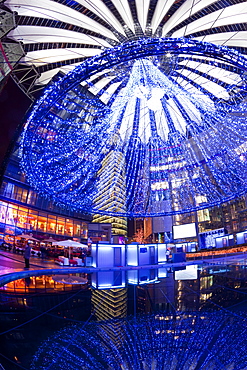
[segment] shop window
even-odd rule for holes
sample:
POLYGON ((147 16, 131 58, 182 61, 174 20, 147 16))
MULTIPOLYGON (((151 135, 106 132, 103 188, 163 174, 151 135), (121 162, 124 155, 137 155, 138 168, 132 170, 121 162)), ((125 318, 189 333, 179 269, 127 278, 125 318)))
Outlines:
POLYGON ((24 210, 19 208, 18 213, 17 219, 18 219, 16 226, 20 227, 21 228, 27 229, 28 221, 28 215, 27 211, 29 210, 25 209, 24 210))
POLYGON ((17 186, 14 186, 14 197, 12 197, 16 200, 21 202, 22 200, 22 193, 23 189, 17 186))
POLYGON ((73 236, 73 220, 69 219, 66 219, 65 231, 65 235, 72 236, 73 236))
POLYGON ((11 225, 16 225, 18 221, 18 207, 14 205, 9 204, 8 207, 6 215, 6 224, 11 225))
POLYGON ((65 227, 65 219, 61 217, 58 217, 57 220, 56 234, 60 235, 64 235, 65 227))
POLYGON ((13 197, 14 189, 14 185, 10 183, 4 182, 2 188, 2 195, 7 198, 11 198, 13 197))
POLYGON ((57 217, 52 215, 48 215, 47 228, 47 232, 54 233, 55 235, 56 231, 56 227, 57 217))
POLYGON ((3 202, 0 202, 0 221, 1 223, 5 223, 6 219, 7 208, 7 204, 3 202))
POLYGON ((23 189, 22 193, 22 197, 21 201, 22 203, 26 203, 28 191, 25 189, 23 189))
POLYGON ((37 230, 39 231, 46 232, 47 230, 47 215, 45 213, 41 213, 41 211, 38 216, 38 225, 37 230))
POLYGON ((30 230, 35 230, 37 229, 38 217, 38 213, 37 211, 29 210, 28 218, 27 223, 27 229, 30 230))
POLYGON ((81 237, 83 238, 87 238, 88 237, 87 233, 88 235, 88 231, 87 224, 82 223, 81 228, 81 237))
POLYGON ((79 222, 75 221, 74 222, 74 236, 76 236, 80 237, 81 235, 81 224, 79 222))

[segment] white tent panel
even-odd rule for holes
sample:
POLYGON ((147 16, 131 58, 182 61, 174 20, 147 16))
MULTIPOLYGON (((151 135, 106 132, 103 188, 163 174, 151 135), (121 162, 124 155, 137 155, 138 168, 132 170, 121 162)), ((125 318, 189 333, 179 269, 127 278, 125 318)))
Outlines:
POLYGON ((162 35, 165 36, 172 28, 180 23, 197 12, 215 2, 215 0, 186 0, 182 6, 178 8, 178 9, 170 18, 165 24, 163 28, 162 35))
POLYGON ((65 42, 95 45, 108 48, 112 46, 109 43, 102 39, 96 37, 83 34, 80 34, 76 32, 67 30, 48 27, 43 27, 31 26, 19 26, 13 30, 8 34, 8 37, 13 39, 17 41, 23 42, 24 44, 35 43, 49 43, 58 42, 67 43, 65 42))
POLYGON ((96 94, 101 91, 100 90, 104 88, 109 82, 115 78, 115 76, 108 76, 104 77, 98 81, 93 86, 89 88, 89 91, 96 95, 96 94))
POLYGON ((59 68, 55 68, 51 70, 45 72, 41 74, 41 76, 36 80, 36 84, 39 84, 44 85, 48 84, 53 77, 54 76, 59 72, 64 72, 62 73, 66 74, 71 71, 78 65, 81 63, 77 63, 75 64, 67 65, 59 68))
POLYGON ((185 61, 185 60, 181 62, 180 61, 179 65, 184 65, 191 68, 195 70, 197 70, 210 76, 220 80, 227 83, 228 84, 232 84, 236 83, 241 82, 241 78, 238 74, 231 72, 225 70, 214 65, 209 65, 204 63, 193 61, 185 61))
POLYGON ((152 30, 153 28, 153 32, 154 34, 156 30, 160 23, 161 22, 168 11, 173 3, 174 3, 174 0, 168 0, 166 1, 162 0, 158 0, 158 2, 155 9, 154 14, 152 18, 151 25, 152 30))
POLYGON ((138 18, 140 24, 142 28, 143 32, 145 32, 147 22, 147 18, 149 9, 150 0, 136 0, 136 6, 138 18))
POLYGON ((101 95, 100 100, 106 104, 107 104, 109 100, 115 92, 119 86, 120 86, 122 82, 120 81, 121 82, 116 82, 111 84, 103 94, 101 95))
POLYGON ((39 50, 26 53, 28 54, 21 60, 26 64, 32 64, 38 67, 39 66, 64 60, 68 60, 76 58, 88 57, 93 56, 99 54, 101 50, 93 48, 89 49, 83 48, 66 48, 62 49, 51 49, 39 50))
POLYGON ((173 33, 173 37, 180 37, 185 36, 189 34, 202 31, 214 27, 218 27, 231 24, 245 23, 247 18, 247 3, 240 3, 226 8, 222 10, 217 11, 207 15, 195 21, 180 29, 173 33))
POLYGON ((134 24, 131 12, 129 7, 129 3, 128 0, 111 0, 113 4, 114 4, 122 18, 126 24, 133 32, 134 34, 134 24))
POLYGON ((125 34, 124 30, 119 21, 115 17, 109 9, 102 1, 103 0, 77 0, 77 2, 83 6, 88 9, 99 17, 111 26, 113 27, 119 32, 124 35, 126 35, 125 34))
POLYGON ((38 2, 34 0, 7 0, 6 4, 12 11, 16 11, 19 15, 23 15, 27 16, 32 17, 46 18, 63 22, 90 30, 112 39, 117 40, 117 39, 112 32, 97 22, 83 14, 71 8, 53 1, 43 0, 38 2))
POLYGON ((247 31, 238 31, 240 32, 235 32, 219 33, 196 38, 197 40, 202 41, 209 42, 213 43, 217 45, 222 45, 230 47, 238 46, 241 47, 247 47, 247 31))
POLYGON ((201 86, 214 95, 219 98, 228 99, 229 97, 228 93, 227 92, 224 88, 202 76, 196 74, 196 73, 184 69, 179 72, 186 77, 187 77, 196 83, 200 86, 201 86))
POLYGON ((203 92, 199 92, 197 88, 190 83, 190 82, 186 80, 181 77, 176 77, 178 78, 173 78, 183 89, 189 92, 189 94, 196 96, 198 100, 201 100, 205 102, 205 104, 211 105, 213 103, 209 96, 204 94, 203 92))

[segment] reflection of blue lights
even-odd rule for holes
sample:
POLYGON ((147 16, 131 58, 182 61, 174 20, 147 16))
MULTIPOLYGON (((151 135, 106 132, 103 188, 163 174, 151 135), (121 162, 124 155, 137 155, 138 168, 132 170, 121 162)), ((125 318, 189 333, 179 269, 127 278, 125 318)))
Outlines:
POLYGON ((246 150, 247 129, 245 120, 246 106, 243 102, 246 95, 245 72, 247 68, 247 61, 241 54, 227 48, 193 40, 164 38, 166 39, 143 39, 127 43, 107 50, 101 54, 89 59, 49 87, 33 109, 25 126, 22 143, 23 151, 22 167, 26 172, 30 183, 40 192, 67 207, 87 212, 101 213, 124 216, 150 216, 183 213, 221 204, 246 192, 247 186, 247 162, 243 160, 246 150), (102 79, 112 76, 113 92, 109 92, 107 83, 96 95, 89 92, 88 86, 95 87, 91 77, 98 73, 102 79), (168 75, 154 60, 165 56, 168 51, 174 59, 174 65, 168 75), (218 68, 226 73, 227 83, 216 74, 212 75, 213 70, 218 68), (110 174, 108 165, 104 167, 106 159, 112 163, 110 174), (102 183, 107 183, 107 177, 111 186, 102 189, 102 183), (109 95, 108 101, 103 102, 102 95, 109 95), (111 207, 106 207, 107 202, 111 202, 111 207), (116 192, 116 187, 122 190, 116 192))
POLYGON ((246 368, 247 363, 246 342, 246 326, 242 323, 246 322, 246 314, 242 312, 236 315, 224 312, 190 312, 167 314, 161 312, 155 315, 139 316, 133 319, 118 320, 80 325, 71 325, 64 328, 43 342, 33 359, 31 367, 32 370, 61 370, 65 369, 74 370, 82 369, 87 370, 119 369, 130 370, 150 370, 179 369, 183 370, 192 369, 208 369, 212 370, 227 369, 240 370, 246 368), (117 338, 109 335, 113 327, 120 329, 117 338))

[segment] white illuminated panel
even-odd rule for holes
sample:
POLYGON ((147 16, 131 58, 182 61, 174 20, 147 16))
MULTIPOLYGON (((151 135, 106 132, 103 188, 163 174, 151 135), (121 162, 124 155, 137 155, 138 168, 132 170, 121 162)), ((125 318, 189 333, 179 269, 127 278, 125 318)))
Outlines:
POLYGON ((191 224, 177 225, 173 226, 173 238, 176 239, 187 238, 192 237, 196 237, 196 227, 195 223, 189 223, 191 224))
POLYGON ((113 244, 99 243, 101 244, 92 244, 92 250, 91 255, 93 259, 93 263, 92 266, 95 267, 110 267, 121 266, 125 265, 125 245, 113 244))
POLYGON ((137 247, 139 246, 135 245, 131 246, 132 245, 128 245, 127 248, 127 265, 132 266, 137 266, 138 264, 138 260, 137 247))
POLYGON ((197 265, 187 265, 185 270, 183 270, 175 271, 175 280, 195 280, 197 279, 197 275, 198 267, 197 265))
POLYGON ((129 284, 138 285, 153 283, 158 281, 157 271, 156 269, 150 270, 152 269, 142 269, 140 270, 129 270, 127 273, 128 278, 128 282, 129 284))
POLYGON ((158 263, 166 262, 167 260, 167 245, 165 244, 158 244, 158 263))
POLYGON ((236 234, 237 241, 237 245, 238 244, 246 243, 247 241, 247 230, 243 232, 241 232, 236 234))
POLYGON ((92 244, 91 249, 92 265, 92 267, 97 267, 97 259, 96 261, 97 253, 96 255, 97 251, 97 246, 94 244, 92 244))
POLYGON ((168 273, 166 268, 159 268, 158 271, 158 276, 159 278, 163 278, 168 276, 168 273))
POLYGON ((127 271, 128 279, 128 283, 131 284, 137 285, 138 283, 138 271, 136 270, 129 270, 131 271, 127 271))

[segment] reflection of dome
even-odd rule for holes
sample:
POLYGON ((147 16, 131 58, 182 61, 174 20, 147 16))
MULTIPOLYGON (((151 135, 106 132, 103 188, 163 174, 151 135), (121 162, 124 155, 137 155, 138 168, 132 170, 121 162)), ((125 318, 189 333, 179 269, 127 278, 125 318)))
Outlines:
POLYGON ((166 38, 162 39, 141 39, 107 50, 99 56, 89 59, 67 75, 53 83, 35 106, 26 125, 23 137, 23 168, 27 172, 31 184, 37 189, 60 203, 88 212, 116 214, 123 216, 149 216, 182 213, 221 204, 246 192, 246 163, 243 159, 246 149, 245 99, 246 89, 245 73, 247 68, 247 61, 241 54, 228 48, 191 40, 166 38), (121 153, 121 161, 114 168, 114 182, 107 170, 101 171, 103 159, 112 151, 121 153), (123 191, 115 194, 111 201, 111 210, 106 208, 104 197, 110 200, 114 183, 125 181, 123 191), (173 66, 168 73, 162 69, 161 59, 169 52, 173 59, 173 66), (102 204, 97 199, 97 204, 91 201, 104 190, 102 204), (125 199, 127 205, 120 209, 118 196, 125 199), (105 183, 108 175, 110 183, 100 190, 100 184, 105 183))
MULTIPOLYGON (((78 325, 65 328, 60 331, 43 343, 35 355, 31 368, 36 370, 43 369, 57 370, 66 368, 72 370, 82 369, 87 370, 91 369, 98 370, 102 369, 127 370, 162 370, 166 369, 193 370, 208 369, 212 370, 227 369, 241 370, 247 366, 246 343, 246 329, 239 320, 241 317, 218 312, 196 314, 192 312, 178 316, 169 316, 160 314, 155 316, 148 316, 127 320, 122 327, 122 344, 117 347, 107 335, 101 324, 90 324, 84 328, 78 325)), ((242 312, 241 316, 245 321, 245 317, 242 312)))

